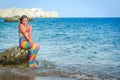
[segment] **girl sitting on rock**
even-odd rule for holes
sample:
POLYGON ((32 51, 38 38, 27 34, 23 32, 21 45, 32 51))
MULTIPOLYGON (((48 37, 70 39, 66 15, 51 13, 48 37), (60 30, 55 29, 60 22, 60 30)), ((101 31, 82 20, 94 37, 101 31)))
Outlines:
POLYGON ((22 15, 24 16, 21 16, 19 26, 18 24, 19 34, 19 44, 20 48, 27 49, 29 50, 29 67, 33 68, 37 68, 37 64, 35 59, 38 53, 40 46, 32 41, 32 26, 28 25, 28 17, 26 15, 22 15))

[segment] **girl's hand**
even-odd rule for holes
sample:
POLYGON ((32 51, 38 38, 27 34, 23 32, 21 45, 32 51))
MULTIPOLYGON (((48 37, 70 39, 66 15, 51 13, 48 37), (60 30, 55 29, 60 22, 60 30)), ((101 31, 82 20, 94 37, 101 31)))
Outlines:
POLYGON ((29 41, 30 45, 34 44, 34 42, 33 41, 29 41))

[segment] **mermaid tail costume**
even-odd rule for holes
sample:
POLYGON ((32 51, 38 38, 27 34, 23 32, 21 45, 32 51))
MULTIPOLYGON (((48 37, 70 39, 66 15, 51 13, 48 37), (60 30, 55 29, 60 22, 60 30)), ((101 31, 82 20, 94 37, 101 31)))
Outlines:
MULTIPOLYGON (((35 59, 38 53, 40 46, 39 45, 34 43, 32 44, 29 43, 25 37, 26 36, 20 36, 19 38, 19 42, 20 48, 27 49, 28 49, 29 55, 29 67, 36 68, 37 66, 36 60, 35 59)), ((31 31, 28 29, 28 30, 24 28, 25 31, 27 32, 31 31)))

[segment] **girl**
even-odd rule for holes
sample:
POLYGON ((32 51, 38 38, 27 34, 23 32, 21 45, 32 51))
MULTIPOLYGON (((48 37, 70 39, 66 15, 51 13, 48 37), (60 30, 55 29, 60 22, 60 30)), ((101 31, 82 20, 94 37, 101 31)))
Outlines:
POLYGON ((19 44, 20 48, 27 49, 29 50, 29 67, 33 68, 37 68, 37 64, 35 59, 38 53, 40 46, 39 45, 34 43, 32 40, 32 26, 28 25, 28 17, 26 15, 22 15, 24 16, 21 16, 19 26, 18 25, 19 31, 19 44))

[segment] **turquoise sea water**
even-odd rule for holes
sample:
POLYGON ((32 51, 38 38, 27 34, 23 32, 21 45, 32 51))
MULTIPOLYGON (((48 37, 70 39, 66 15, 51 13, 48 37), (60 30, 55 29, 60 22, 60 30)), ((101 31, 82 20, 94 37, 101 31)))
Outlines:
MULTIPOLYGON (((35 18, 33 22, 29 22, 30 25, 32 25, 33 33, 33 40, 41 46, 39 53, 37 57, 37 60, 45 60, 50 62, 50 64, 57 66, 57 69, 61 69, 60 70, 70 74, 74 74, 74 76, 78 77, 82 74, 89 74, 91 75, 100 77, 102 79, 111 78, 120 79, 120 18, 49 18, 41 19, 35 18)), ((18 36, 18 30, 17 28, 18 22, 4 22, 3 19, 0 19, 0 52, 10 47, 18 46, 19 37, 18 36)), ((41 64, 38 65, 41 66, 41 64)))

